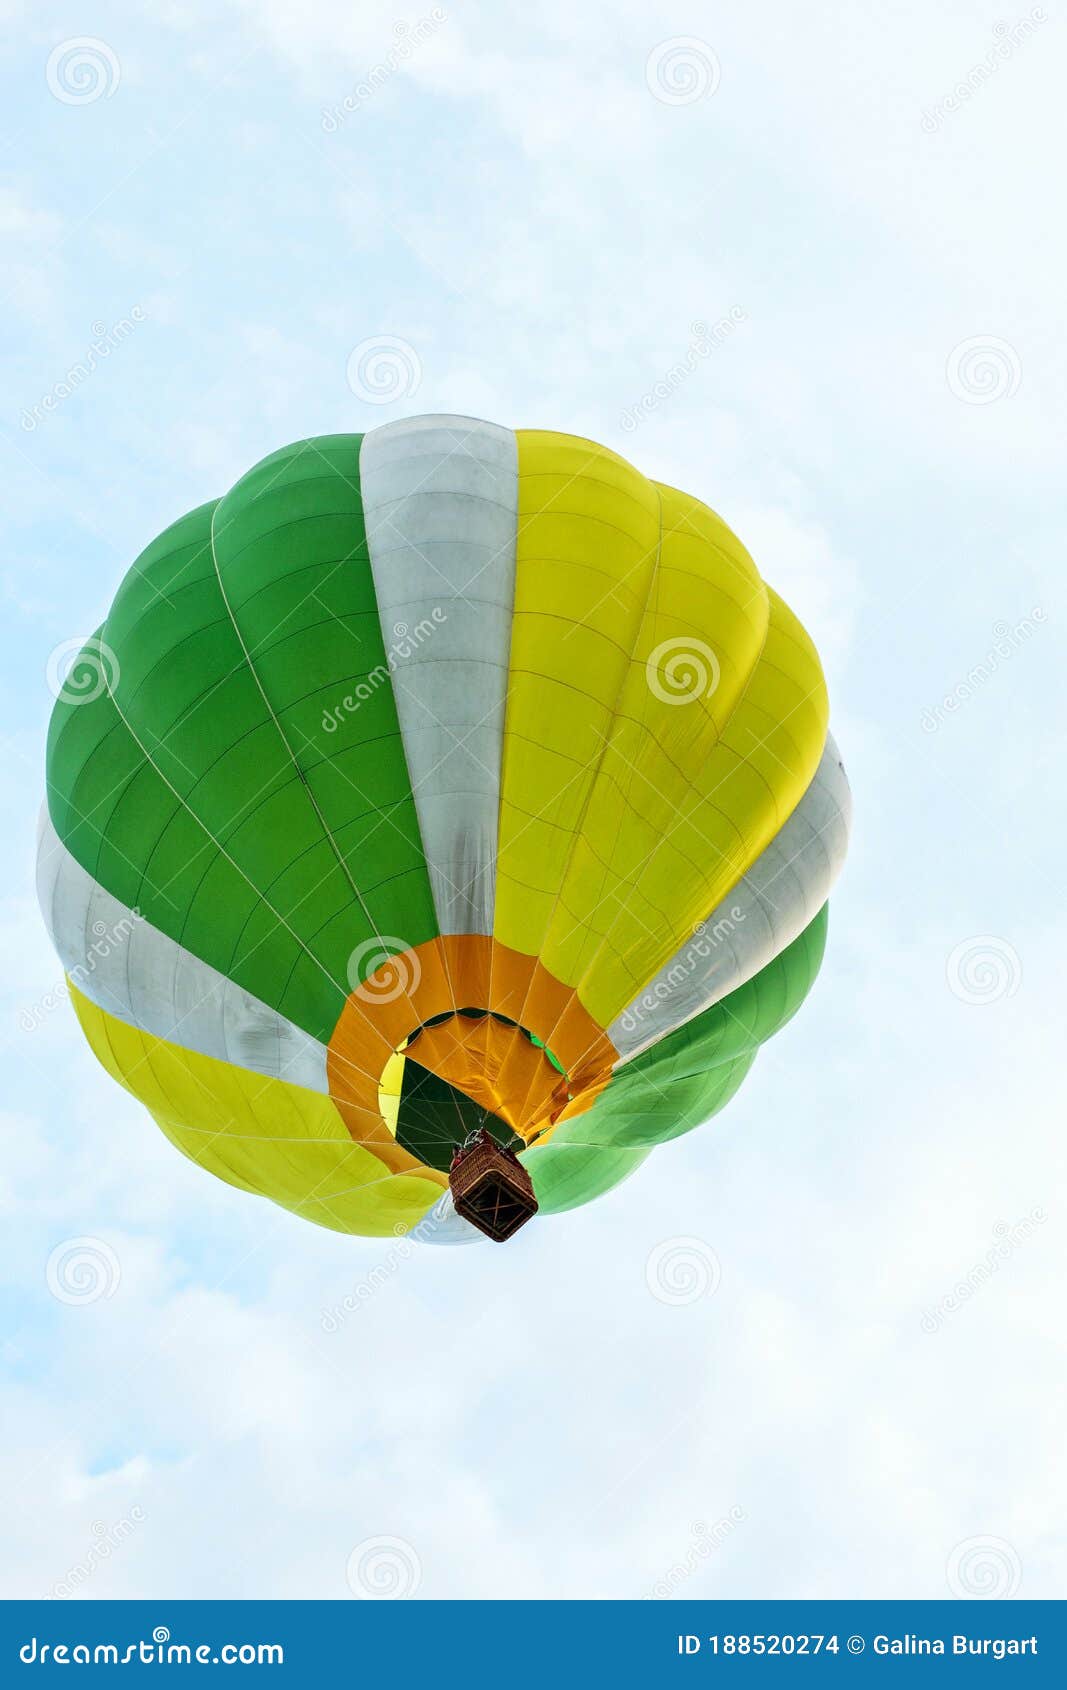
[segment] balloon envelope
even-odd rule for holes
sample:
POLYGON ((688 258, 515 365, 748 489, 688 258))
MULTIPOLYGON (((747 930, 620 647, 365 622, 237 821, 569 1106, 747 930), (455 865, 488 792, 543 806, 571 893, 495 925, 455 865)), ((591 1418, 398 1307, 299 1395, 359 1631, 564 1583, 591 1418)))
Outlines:
POLYGON ((614 452, 581 438, 442 415, 294 443, 259 463, 222 498, 188 513, 150 545, 123 580, 106 621, 67 673, 52 719, 39 868, 41 901, 90 1047, 183 1153, 223 1179, 339 1231, 391 1235, 432 1216, 424 1234, 446 1241, 475 1235, 450 1209, 447 1172, 454 1148, 483 1121, 529 1168, 542 1215, 587 1202, 631 1173, 657 1145, 702 1124, 736 1092, 758 1049, 799 1007, 822 960, 828 891, 846 850, 850 804, 817 655, 806 633, 720 518, 693 497, 649 480, 614 452))

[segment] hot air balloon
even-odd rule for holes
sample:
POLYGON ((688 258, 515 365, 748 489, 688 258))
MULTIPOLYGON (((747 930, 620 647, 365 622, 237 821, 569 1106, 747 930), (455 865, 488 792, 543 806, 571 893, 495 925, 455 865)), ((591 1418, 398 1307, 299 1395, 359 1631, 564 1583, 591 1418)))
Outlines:
POLYGON ((725 523, 698 499, 648 479, 615 452, 582 438, 443 415, 296 442, 257 463, 226 495, 181 517, 148 546, 121 583, 107 618, 63 679, 51 721, 39 863, 40 899, 85 1037, 105 1069, 143 1104, 179 1151, 219 1178, 339 1232, 466 1241, 586 1203, 632 1174, 657 1146, 702 1125, 736 1093, 760 1046, 798 1010, 823 958, 829 889, 846 852, 850 801, 814 645, 725 523))

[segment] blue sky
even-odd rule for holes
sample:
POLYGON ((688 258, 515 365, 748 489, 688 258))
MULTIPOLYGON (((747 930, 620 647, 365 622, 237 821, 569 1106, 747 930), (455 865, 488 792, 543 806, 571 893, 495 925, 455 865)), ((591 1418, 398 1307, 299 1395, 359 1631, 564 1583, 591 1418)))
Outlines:
POLYGON ((5 1012, 3 1449, 5 1595, 350 1597, 368 1560, 420 1596, 937 1596, 982 1585, 1040 1598, 1062 1591, 1064 1154, 1060 1115, 1064 917, 1064 236, 1051 174, 1064 149, 1062 10, 902 3, 883 9, 614 4, 347 5, 338 0, 59 6, 4 5, 4 556, 5 1012), (440 409, 591 435, 720 510, 819 642, 856 806, 851 856, 832 901, 830 947, 817 989, 721 1118, 656 1153, 631 1181, 594 1207, 529 1230, 507 1250, 418 1250, 332 1236, 199 1175, 92 1063, 59 986, 30 885, 53 652, 97 626, 127 565, 159 529, 287 440, 440 409), (645 1280, 650 1252, 683 1237, 721 1265, 715 1292, 680 1305, 658 1301, 645 1280), (112 1294, 82 1305, 53 1296, 46 1265, 57 1246, 87 1236, 108 1252, 112 1294), (403 376, 388 403, 348 381, 354 347, 401 340, 403 376), (86 380, 66 380, 100 340, 110 345, 86 380))

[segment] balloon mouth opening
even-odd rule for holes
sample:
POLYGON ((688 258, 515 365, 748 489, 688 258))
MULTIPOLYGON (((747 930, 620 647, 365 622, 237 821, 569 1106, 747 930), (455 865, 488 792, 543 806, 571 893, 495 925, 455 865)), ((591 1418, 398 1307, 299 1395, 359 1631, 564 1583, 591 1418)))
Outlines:
POLYGON ((618 1051, 602 1026, 581 1003, 574 988, 555 977, 537 957, 514 951, 485 934, 442 935, 390 957, 350 991, 326 1048, 329 1092, 354 1142, 372 1147, 394 1172, 428 1175, 440 1188, 446 1186, 453 1150, 484 1124, 502 1145, 536 1146, 539 1154, 570 1121, 590 1109, 610 1081, 618 1051))
POLYGON ((389 1057, 379 1081, 378 1104, 383 1121, 396 1142, 428 1165, 448 1173, 456 1153, 480 1135, 488 1135, 499 1148, 514 1154, 539 1140, 574 1097, 568 1075, 555 1052, 531 1030, 506 1015, 478 1006, 466 1006, 429 1017, 404 1038, 389 1057))
POLYGON ((487 1019, 501 1026, 513 1028, 536 1049, 540 1050, 548 1061, 566 1081, 567 1075, 564 1065, 550 1047, 533 1032, 521 1023, 497 1011, 479 1007, 462 1007, 453 1011, 449 1010, 428 1018, 406 1039, 406 1045, 409 1049, 426 1030, 448 1022, 457 1016, 472 1021, 487 1019))

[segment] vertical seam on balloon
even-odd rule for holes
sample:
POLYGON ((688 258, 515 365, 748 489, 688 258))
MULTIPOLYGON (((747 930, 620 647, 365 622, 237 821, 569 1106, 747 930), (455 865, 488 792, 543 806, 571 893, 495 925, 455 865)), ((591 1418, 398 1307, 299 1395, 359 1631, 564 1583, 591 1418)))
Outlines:
POLYGON ((518 542, 520 530, 519 449, 518 431, 513 428, 509 430, 514 446, 515 458, 515 520, 511 543, 511 616, 508 632, 508 643, 497 774, 497 794, 493 872, 493 896, 489 924, 489 946, 486 1009, 492 1009, 494 1004, 494 971, 497 954, 497 909, 501 882, 499 867, 502 810, 505 790, 504 772, 508 733, 508 708, 511 686, 511 657, 516 619, 518 542))
MULTIPOLYGON (((600 749, 580 812, 571 835, 571 844, 559 878, 551 909, 545 920, 544 928, 538 946, 538 956, 540 956, 560 903, 564 884, 571 865, 576 847, 582 836, 581 831, 592 800, 593 793, 611 735, 611 728, 618 713, 618 705, 628 672, 634 646, 639 635, 643 614, 643 609, 637 618, 637 626, 626 657, 626 665, 618 687, 616 689, 607 731, 602 737, 600 749)), ((644 552, 638 561, 626 572, 631 575, 647 562, 650 553, 644 552)), ((564 491, 579 480, 586 479, 584 469, 571 476, 565 484, 564 491)), ((658 567, 660 541, 657 537, 653 570, 653 578, 658 567)), ((588 767, 583 765, 572 779, 580 779, 590 774, 588 767)), ((653 486, 633 465, 626 466, 648 486, 653 486)), ((620 583, 613 579, 611 587, 599 602, 611 595, 620 583)), ((585 468, 595 463, 598 452, 589 454, 585 468)), ((517 596, 517 540, 516 536, 516 600, 517 596)), ((524 1009, 529 990, 529 983, 522 1003, 524 1009)), ((568 626, 573 627, 577 625, 572 618, 568 626)), ((544 507, 535 514, 544 515, 544 507)), ((512 672, 509 657, 509 677, 512 672)), ((503 778, 501 784, 501 796, 503 796, 503 778)), ((597 477, 593 475, 592 480, 597 481, 597 477)), ((542 470, 534 473, 546 473, 542 470)), ((554 800, 550 798, 549 804, 554 800)))
MULTIPOLYGON (((481 716, 476 723, 467 727, 461 737, 457 738, 445 724, 437 723, 452 741, 452 745, 446 753, 444 758, 439 758, 432 773, 455 751, 463 748, 476 731, 497 714, 497 702, 493 701, 488 712, 481 716)), ((493 506, 501 511, 514 510, 517 519, 517 451, 514 444, 514 431, 499 429, 498 434, 509 434, 512 444, 512 448, 516 453, 516 462, 511 474, 516 486, 516 498, 505 503, 501 500, 482 500, 479 495, 471 495, 475 502, 493 506)), ((463 928, 458 931, 483 931, 491 934, 492 908, 495 904, 495 868, 497 835, 494 839, 494 848, 489 856, 481 878, 487 873, 491 876, 492 894, 489 913, 482 916, 482 921, 488 921, 488 928, 471 929, 463 928)), ((493 565, 501 556, 505 548, 497 547, 463 590, 452 595, 470 607, 473 602, 468 597, 468 589, 478 577, 493 565)), ((491 770, 478 759, 472 751, 468 754, 476 760, 496 786, 496 805, 493 820, 494 832, 498 827, 500 775, 500 767, 499 758, 496 770, 491 770)), ((424 564, 441 578, 448 585, 447 579, 417 543, 409 538, 405 543, 411 550, 415 552, 424 564)), ((461 449, 476 462, 486 463, 485 459, 478 460, 469 452, 465 442, 460 442, 456 448, 443 457, 439 455, 434 458, 428 453, 422 455, 430 457, 432 462, 437 465, 447 462, 461 449)), ((470 884, 458 888, 444 869, 442 864, 435 862, 433 866, 435 873, 447 880, 453 892, 461 892, 465 898, 470 899, 470 884)), ((488 666, 502 671, 505 677, 505 702, 506 700, 506 681, 508 666, 506 661, 502 664, 493 659, 488 666)), ((422 479, 406 497, 410 497, 419 491, 433 472, 432 468, 423 475, 422 479)), ((412 792, 416 794, 422 779, 413 783, 412 792)), ((454 933, 458 930, 450 925, 449 932, 454 933)), ((500 726, 501 742, 503 734, 503 722, 500 726)), ((416 796, 416 809, 418 809, 418 800, 416 796)), ((512 611, 513 609, 513 589, 512 591, 512 611)), ((492 428, 493 425, 482 425, 492 428)), ((436 908, 436 892, 434 898, 436 908)))
MULTIPOLYGON (((472 457, 472 461, 478 462, 468 450, 465 440, 459 439, 452 450, 443 456, 435 456, 428 452, 422 455, 430 459, 432 464, 442 464, 448 462, 460 452, 472 457)), ((449 732, 449 736, 453 741, 453 749, 458 749, 465 745, 467 741, 475 731, 491 718, 496 707, 494 706, 458 739, 449 732)), ((417 543, 409 539, 404 543, 418 555, 421 561, 444 581, 447 579, 417 543)), ((418 820, 418 802, 415 796, 420 785, 440 766, 443 759, 438 759, 431 770, 417 781, 411 783, 411 775, 410 764, 408 771, 412 794, 415 803, 416 815, 418 820)), ((503 548, 497 548, 476 573, 467 584, 468 588, 495 562, 500 555, 503 548)), ((404 498, 413 497, 419 493, 434 471, 431 466, 404 498)), ((454 436, 457 432, 452 424, 442 420, 439 425, 445 432, 454 436)), ((452 883, 450 878, 438 863, 435 867, 437 873, 442 875, 447 880, 454 891, 461 890, 452 883)), ((421 418, 405 419, 409 422, 424 422, 432 419, 421 418)), ((407 747, 401 727, 401 738, 406 760, 407 747)), ((465 602, 470 603, 465 592, 456 595, 465 602)), ((423 853, 424 860, 429 866, 429 861, 424 848, 423 853)), ((435 914, 437 916, 436 898, 433 898, 435 914)), ((401 425, 385 425, 385 430, 401 425)), ((379 626, 381 617, 381 608, 378 604, 379 626)), ((500 432, 511 432, 513 436, 515 431, 506 431, 501 428, 500 432)), ((371 553, 372 570, 373 574, 373 553, 371 553)), ((496 425, 481 425, 492 428, 496 425)), ((400 712, 398 707, 397 712, 399 721, 400 712)), ((368 551, 370 551, 369 538, 368 536, 368 551)), ((379 430, 371 432, 379 433, 384 431, 379 430)), ((492 504, 499 501, 487 501, 492 504)), ((420 822, 420 839, 421 837, 421 820, 420 822)), ((438 917, 438 924, 440 928, 440 921, 438 917)), ((487 774, 492 772, 486 769, 487 774)), ((506 508, 500 504, 501 509, 506 508)))
MULTIPOLYGON (((658 615, 661 584, 661 572, 663 529, 663 511, 662 494, 658 483, 650 482, 655 491, 658 511, 658 527, 655 562, 649 585, 649 591, 637 621, 637 625, 624 672, 617 693, 610 723, 602 745, 597 770, 599 774, 620 713, 619 705, 629 677, 635 651, 640 641, 650 610, 650 600, 653 601, 651 611, 652 617, 658 615)), ((623 796, 624 805, 629 806, 636 765, 630 763, 628 789, 623 796)), ((579 1067, 588 1057, 597 1041, 593 1040, 575 1060, 574 1067, 579 1067)), ((568 1002, 579 1001, 578 988, 584 976, 580 976, 572 988, 568 1002)), ((545 1038, 547 1043, 553 1037, 564 1012, 562 1009, 545 1038)), ((584 925, 588 933, 588 916, 596 911, 604 900, 604 895, 587 915, 584 925)), ((610 868, 605 867, 602 886, 611 880, 610 868)), ((606 938, 606 934, 594 954, 594 958, 600 954, 606 938)), ((647 699, 642 697, 642 716, 647 705, 647 699)), ((638 725, 644 727, 644 721, 638 725)))
POLYGON ((253 663, 249 650, 235 616, 222 577, 215 546, 215 515, 223 500, 211 515, 211 556, 222 599, 243 653, 246 666, 255 683, 288 757, 298 777, 334 855, 359 903, 375 937, 382 943, 382 937, 329 826, 307 778, 302 769, 253 663))
MULTIPOLYGON (((583 830, 620 714, 620 704, 628 682, 634 657, 644 627, 649 595, 658 592, 663 532, 662 500, 658 487, 642 476, 641 480, 654 489, 658 514, 658 529, 648 593, 637 615, 625 662, 617 685, 606 731, 603 735, 598 755, 575 827, 569 851, 557 884, 556 894, 539 942, 538 951, 539 957, 547 947, 577 847, 583 836, 583 830)), ((549 1045, 563 1016, 578 995, 577 981, 569 994, 566 1007, 561 1009, 551 1027, 544 1035, 544 1042, 549 1045)), ((573 1066, 578 1067, 591 1048, 591 1044, 573 1066)), ((529 1097, 529 1088, 523 1102, 523 1117, 529 1097)), ((643 565, 649 556, 646 552, 639 561, 643 565)), ((524 1011, 529 992, 529 982, 523 1004, 524 1011)), ((634 565, 630 573, 640 566, 634 565)), ((567 935, 574 931, 573 925, 567 935)))
MULTIPOLYGON (((422 858, 426 873, 427 886, 437 928, 436 947, 454 1016, 458 1012, 457 993, 441 928, 441 917, 438 910, 433 877, 427 852, 420 813, 408 755, 408 749, 400 707, 390 674, 390 688, 396 713, 400 748, 407 776, 407 785, 417 830, 422 858)), ((382 621, 382 603, 378 591, 370 532, 366 534, 368 557, 378 623, 384 646, 385 640, 385 630, 382 621)), ((396 1121, 396 1130, 393 1136, 400 1146, 400 1111, 403 1098, 403 1083, 398 1099, 396 1121)), ((378 431, 370 431, 361 439, 358 458, 362 501, 362 469, 363 452, 369 433, 378 431)), ((458 1101, 453 1099, 457 1115, 462 1125, 462 1117, 458 1101)), ((366 509, 364 505, 365 528, 366 530, 366 509)))
MULTIPOLYGON (((407 779, 407 788, 416 827, 431 905, 437 930, 436 946, 454 1015, 458 1007, 455 987, 446 950, 442 942, 441 917, 438 910, 433 880, 411 768, 400 705, 390 672, 389 684, 396 716, 399 741, 407 779)), ((385 647, 385 630, 382 618, 383 613, 374 562, 374 550, 366 519, 366 504, 363 497, 363 453, 371 434, 381 432, 373 429, 362 436, 358 452, 358 467, 360 479, 360 495, 363 506, 368 559, 378 626, 385 647)), ((402 1099, 402 1086, 397 1108, 395 1140, 400 1145, 400 1106, 402 1099)))

